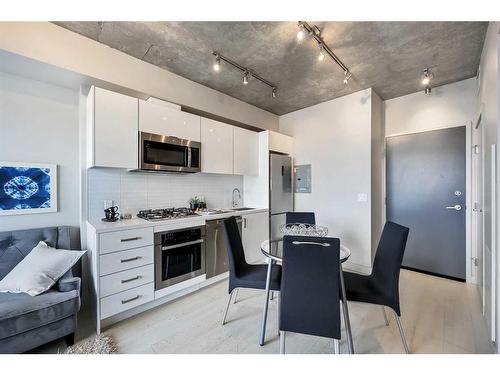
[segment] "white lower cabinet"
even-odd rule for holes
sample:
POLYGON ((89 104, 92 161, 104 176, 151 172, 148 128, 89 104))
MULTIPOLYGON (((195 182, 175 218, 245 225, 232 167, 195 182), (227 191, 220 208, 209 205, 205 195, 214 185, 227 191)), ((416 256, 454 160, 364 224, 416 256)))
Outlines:
POLYGON ((242 233, 242 240, 244 248, 246 261, 249 263, 260 263, 264 262, 264 256, 261 251, 261 243, 264 241, 269 239, 269 215, 268 211, 249 214, 243 216, 242 233))
POLYGON ((114 294, 146 284, 154 282, 154 265, 150 264, 142 267, 135 268, 101 277, 100 284, 100 298, 114 294))
POLYGON ((142 286, 121 292, 101 299, 100 304, 100 314, 102 320, 122 312, 154 300, 154 283, 150 283, 142 286))

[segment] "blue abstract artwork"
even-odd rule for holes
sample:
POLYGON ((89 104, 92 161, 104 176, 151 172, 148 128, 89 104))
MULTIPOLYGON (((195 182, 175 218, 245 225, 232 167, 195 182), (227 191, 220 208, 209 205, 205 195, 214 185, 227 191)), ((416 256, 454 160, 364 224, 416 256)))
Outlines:
POLYGON ((56 174, 57 166, 37 164, 30 165, 22 163, 10 163, 0 162, 0 215, 5 215, 26 213, 57 212, 56 186, 56 174))

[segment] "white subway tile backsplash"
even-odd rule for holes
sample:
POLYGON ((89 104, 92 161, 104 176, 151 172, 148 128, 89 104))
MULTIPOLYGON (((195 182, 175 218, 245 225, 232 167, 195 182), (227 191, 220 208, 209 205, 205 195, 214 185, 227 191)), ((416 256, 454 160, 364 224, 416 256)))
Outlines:
POLYGON ((232 190, 237 187, 243 195, 243 176, 207 174, 188 174, 184 175, 147 173, 132 173, 122 169, 102 168, 88 169, 88 217, 92 219, 103 217, 103 200, 113 200, 118 207, 120 213, 130 213, 135 216, 139 210, 153 208, 178 207, 188 206, 190 198, 196 195, 205 197, 208 207, 215 208, 226 208, 231 206, 232 200, 232 190))

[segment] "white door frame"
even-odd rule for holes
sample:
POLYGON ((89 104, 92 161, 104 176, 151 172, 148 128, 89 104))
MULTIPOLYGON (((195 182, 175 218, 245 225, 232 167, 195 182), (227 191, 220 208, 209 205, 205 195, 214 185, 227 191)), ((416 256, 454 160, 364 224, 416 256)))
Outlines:
POLYGON ((477 166, 474 162, 475 147, 476 143, 471 147, 471 157, 472 161, 471 170, 472 174, 471 199, 471 205, 472 209, 471 216, 471 259, 478 260, 480 254, 482 270, 481 280, 478 279, 477 267, 474 266, 474 263, 471 263, 471 273, 476 283, 481 289, 481 301, 483 316, 485 312, 485 262, 484 251, 485 247, 484 208, 484 193, 486 188, 484 183, 485 171, 485 151, 484 147, 485 143, 485 134, 482 119, 482 114, 480 113, 471 130, 473 134, 476 129, 480 129, 480 139, 475 140, 480 141, 479 152, 475 155, 480 158, 480 171, 476 171, 477 166), (477 239, 478 235, 478 226, 476 222, 478 215, 481 215, 481 247, 479 247, 477 239), (477 178, 479 172, 481 179, 480 188, 480 192, 475 191, 478 189, 477 178), (479 205, 480 212, 474 212, 476 201, 479 205))
MULTIPOLYGON (((466 233, 466 249, 465 253, 466 259, 466 282, 469 283, 475 284, 476 280, 475 276, 476 272, 472 272, 473 267, 472 258, 472 185, 472 122, 467 123, 462 123, 422 130, 423 131, 403 132, 389 135, 385 137, 386 139, 391 137, 422 133, 430 131, 446 129, 457 127, 465 126, 466 130, 466 147, 464 151, 466 158, 466 223, 465 227, 466 233)), ((386 178, 385 162, 384 165, 384 182, 386 178)), ((386 197, 387 195, 386 187, 384 185, 385 195, 386 197)), ((384 210, 384 222, 385 220, 385 208, 384 210)), ((384 208, 386 207, 384 201, 384 208)))

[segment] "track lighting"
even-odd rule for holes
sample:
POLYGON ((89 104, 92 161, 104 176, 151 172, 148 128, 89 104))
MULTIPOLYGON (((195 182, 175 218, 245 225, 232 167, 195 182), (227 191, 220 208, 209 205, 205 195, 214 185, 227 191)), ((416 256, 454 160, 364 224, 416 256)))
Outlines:
POLYGON ((252 70, 246 67, 242 66, 234 61, 222 55, 215 51, 213 51, 212 54, 215 58, 215 62, 213 68, 217 73, 220 69, 221 61, 239 70, 243 73, 242 81, 244 85, 248 85, 250 77, 257 80, 271 88, 271 93, 273 98, 277 98, 277 89, 278 89, 276 85, 268 81, 257 74, 252 70))
POLYGON ((216 57, 215 62, 213 66, 214 71, 217 71, 217 73, 220 69, 220 58, 217 54, 216 57))
POLYGON ((423 70, 422 79, 422 85, 426 86, 429 85, 429 84, 433 77, 433 73, 430 70, 430 68, 427 68, 423 70))
POLYGON ((432 90, 430 86, 429 85, 425 87, 424 92, 426 94, 430 94, 432 90))
POLYGON ((344 71, 345 77, 343 81, 346 85, 350 79, 352 75, 347 67, 335 54, 328 46, 324 41, 321 35, 321 31, 316 25, 310 26, 307 22, 303 21, 299 21, 298 24, 299 30, 297 34, 297 38, 299 42, 304 39, 306 31, 317 43, 320 47, 320 52, 318 56, 318 61, 324 61, 325 53, 344 71))

